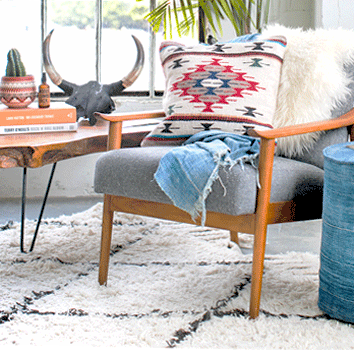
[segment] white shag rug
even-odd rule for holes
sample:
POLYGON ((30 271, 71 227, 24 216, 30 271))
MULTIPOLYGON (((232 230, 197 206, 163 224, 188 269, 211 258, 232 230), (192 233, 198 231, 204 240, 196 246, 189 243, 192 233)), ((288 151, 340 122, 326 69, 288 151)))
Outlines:
MULTIPOLYGON (((105 347, 153 347, 266 349, 354 349, 354 326, 327 318, 317 307, 319 258, 315 255, 291 253, 266 257, 260 317, 254 321, 248 318, 251 266, 251 256, 242 254, 238 246, 229 241, 229 232, 116 213, 108 285, 100 287, 97 281, 102 205, 98 204, 85 212, 44 221, 34 251, 28 254, 21 254, 19 248, 19 223, 3 227, 0 231, 1 248, 0 257, 0 348, 16 346, 31 347, 105 347)), ((27 236, 29 241, 35 223, 27 221, 27 236)))

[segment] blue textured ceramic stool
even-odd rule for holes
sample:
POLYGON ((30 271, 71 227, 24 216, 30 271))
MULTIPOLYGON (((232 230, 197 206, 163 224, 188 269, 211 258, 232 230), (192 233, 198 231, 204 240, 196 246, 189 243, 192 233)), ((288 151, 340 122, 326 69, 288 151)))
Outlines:
POLYGON ((348 322, 354 323, 354 149, 348 148, 347 145, 354 145, 354 141, 350 143, 338 144, 325 148, 324 153, 324 192, 321 254, 320 259, 321 265, 320 269, 319 308, 331 317, 348 322))

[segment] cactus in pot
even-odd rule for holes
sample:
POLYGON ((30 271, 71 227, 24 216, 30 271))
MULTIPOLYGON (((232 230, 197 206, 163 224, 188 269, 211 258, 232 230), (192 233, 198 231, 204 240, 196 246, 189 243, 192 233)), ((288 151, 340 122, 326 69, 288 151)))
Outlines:
POLYGON ((0 95, 1 102, 11 108, 24 108, 34 101, 37 95, 35 82, 33 75, 26 75, 26 70, 18 50, 14 48, 8 51, 7 58, 6 75, 1 78, 0 95))
POLYGON ((26 70, 21 58, 19 51, 17 49, 13 48, 8 52, 7 57, 6 76, 17 77, 21 77, 26 76, 26 70))

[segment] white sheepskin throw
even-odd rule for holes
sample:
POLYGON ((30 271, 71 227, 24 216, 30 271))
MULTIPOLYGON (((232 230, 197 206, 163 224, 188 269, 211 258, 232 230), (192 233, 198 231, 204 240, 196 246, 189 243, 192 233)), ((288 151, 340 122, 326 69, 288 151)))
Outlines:
MULTIPOLYGON (((263 36, 282 35, 286 37, 288 42, 285 53, 280 82, 277 105, 273 123, 274 127, 280 127, 314 121, 327 120, 331 118, 331 111, 340 105, 348 96, 350 92, 348 86, 350 80, 343 69, 344 65, 354 64, 354 31, 340 29, 332 30, 317 29, 305 31, 301 29, 294 29, 276 25, 271 25, 263 31, 263 36)), ((313 133, 278 139, 277 153, 290 157, 302 154, 306 149, 310 149, 321 133, 313 133)))

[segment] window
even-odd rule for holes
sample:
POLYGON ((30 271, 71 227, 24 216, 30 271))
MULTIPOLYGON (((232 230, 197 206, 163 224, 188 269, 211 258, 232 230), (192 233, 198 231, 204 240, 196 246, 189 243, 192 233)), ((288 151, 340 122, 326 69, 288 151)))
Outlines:
MULTIPOLYGON (((120 80, 128 73, 135 63, 136 49, 131 33, 135 35, 143 45, 145 53, 145 65, 141 75, 134 84, 122 93, 139 92, 146 95, 154 96, 155 92, 164 88, 164 79, 157 55, 157 49, 162 39, 162 34, 153 35, 150 31, 147 21, 143 20, 144 15, 156 4, 156 0, 145 0, 138 2, 134 0, 0 0, 0 27, 2 35, 0 50, 0 67, 5 73, 6 63, 6 57, 8 50, 14 47, 20 51, 27 73, 35 76, 36 81, 39 85, 42 70, 41 43, 49 32, 54 28, 50 48, 52 62, 62 78, 77 84, 83 84, 90 80, 97 80, 103 83, 109 83, 120 80)), ((62 94, 61 90, 49 81, 53 93, 62 94)))
POLYGON ((41 29, 40 24, 41 20, 40 1, 32 1, 0 0, 0 28, 3 38, 1 39, 0 50, 0 68, 2 72, 0 76, 4 75, 7 61, 7 52, 12 48, 17 48, 20 52, 23 60, 26 67, 27 73, 35 75, 37 82, 40 76, 41 55, 40 51, 41 29))

